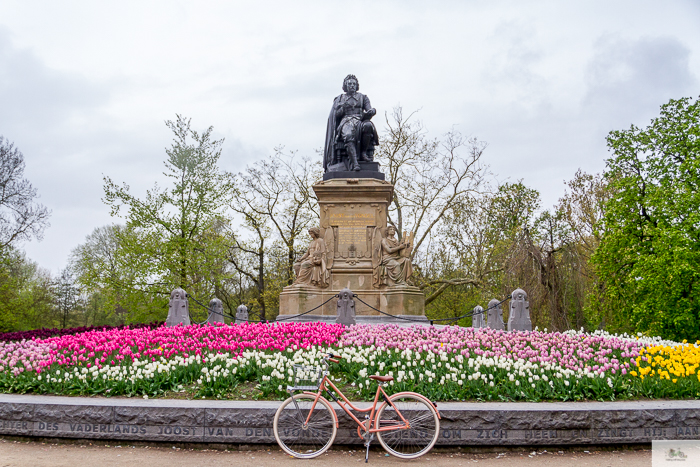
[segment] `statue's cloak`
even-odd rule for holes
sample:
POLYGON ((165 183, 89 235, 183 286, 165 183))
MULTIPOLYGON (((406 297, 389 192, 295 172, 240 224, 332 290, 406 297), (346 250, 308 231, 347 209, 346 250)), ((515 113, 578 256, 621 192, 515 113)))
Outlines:
POLYGON ((342 95, 335 97, 327 123, 327 129, 325 141, 323 165, 324 172, 328 172, 328 167, 332 164, 335 157, 335 146, 336 130, 338 122, 337 123, 336 109, 338 108, 338 104, 342 95))

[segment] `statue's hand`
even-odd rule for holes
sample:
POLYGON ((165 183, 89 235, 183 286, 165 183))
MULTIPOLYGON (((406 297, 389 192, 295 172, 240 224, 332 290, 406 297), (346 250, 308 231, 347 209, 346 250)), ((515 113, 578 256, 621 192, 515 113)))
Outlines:
POLYGON ((376 109, 372 108, 364 113, 363 118, 363 120, 369 120, 374 116, 376 115, 376 109))

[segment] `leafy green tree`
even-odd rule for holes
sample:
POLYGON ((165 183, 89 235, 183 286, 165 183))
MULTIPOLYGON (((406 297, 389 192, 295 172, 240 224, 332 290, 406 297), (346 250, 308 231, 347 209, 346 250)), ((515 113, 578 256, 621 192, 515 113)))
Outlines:
MULTIPOLYGON (((504 184, 480 196, 465 197, 452 204, 435 232, 437 241, 431 242, 434 247, 427 250, 425 265, 421 268, 421 272, 429 315, 434 318, 457 316, 469 312, 475 304, 486 305, 489 300, 497 297, 503 298, 514 289, 513 283, 520 287, 524 287, 521 276, 529 277, 531 273, 523 274, 513 266, 515 249, 525 229, 531 225, 540 201, 538 192, 525 186, 522 182, 504 184)), ((460 324, 469 325, 471 321, 466 319, 460 324)))
MULTIPOLYGON (((128 317, 124 306, 128 300, 129 294, 124 292, 132 289, 138 276, 130 267, 133 262, 129 260, 129 249, 120 249, 120 244, 125 243, 127 238, 134 234, 121 225, 113 224, 94 229, 92 233, 87 236, 84 242, 73 249, 69 262, 70 269, 75 272, 76 282, 86 295, 85 306, 84 325, 120 325, 126 323, 128 317)), ((143 294, 136 294, 137 299, 143 294)), ((136 303, 136 309, 140 309, 136 303)))
POLYGON ((54 305, 53 284, 49 273, 39 268, 36 263, 28 260, 23 253, 7 246, 0 255, 0 332, 4 332, 33 329, 41 327, 56 327, 59 323, 54 305))
POLYGON ((128 185, 119 186, 108 177, 104 178, 105 203, 109 205, 113 216, 120 216, 125 207, 126 228, 116 232, 118 247, 115 261, 119 274, 105 276, 105 281, 123 294, 121 305, 128 310, 131 319, 146 320, 163 318, 167 312, 167 297, 173 287, 181 287, 194 296, 208 299, 214 292, 218 277, 225 272, 226 242, 224 236, 220 234, 221 226, 225 221, 225 212, 233 191, 231 177, 219 170, 218 166, 223 140, 212 140, 212 126, 200 134, 191 128, 189 120, 177 114, 177 121, 167 121, 166 125, 174 132, 173 147, 166 149, 165 176, 173 182, 169 188, 155 187, 147 192, 145 199, 139 199, 131 193, 128 185))
POLYGON ((594 257, 605 292, 607 306, 616 308, 620 314, 627 315, 629 322, 636 330, 674 339, 700 340, 700 101, 683 98, 663 105, 660 114, 644 129, 632 125, 630 129, 611 132, 606 140, 613 155, 607 162, 606 176, 614 189, 614 195, 608 203, 601 225, 602 239, 594 257))

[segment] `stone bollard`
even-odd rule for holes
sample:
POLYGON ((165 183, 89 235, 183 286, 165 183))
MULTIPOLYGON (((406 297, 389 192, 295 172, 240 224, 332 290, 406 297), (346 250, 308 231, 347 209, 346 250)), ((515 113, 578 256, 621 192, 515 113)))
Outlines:
POLYGON ((337 316, 336 323, 348 326, 356 324, 355 303, 353 299, 354 293, 348 288, 344 288, 339 293, 339 298, 337 304, 337 316))
POLYGON ((242 304, 237 307, 236 312, 236 318, 235 322, 238 323, 244 323, 248 321, 249 317, 248 308, 243 304, 242 304))
POLYGON ((512 292, 512 297, 510 303, 510 310, 508 322, 508 331, 532 331, 532 325, 530 316, 529 303, 526 292, 521 289, 517 289, 512 292))
POLYGON ((166 326, 170 327, 181 324, 186 325, 190 325, 189 308, 186 292, 180 288, 175 288, 171 293, 170 298, 168 316, 166 320, 166 326))
POLYGON ((475 328, 481 328, 485 327, 483 309, 482 307, 477 305, 473 310, 472 321, 472 327, 475 328))
POLYGON ((209 309, 208 315, 207 324, 224 323, 223 304, 221 300, 217 298, 213 298, 209 303, 208 307, 209 309))
POLYGON ((489 309, 487 313, 487 327, 492 329, 503 330, 505 329, 503 318, 503 313, 501 305, 497 299, 492 299, 489 303, 488 307, 489 309))

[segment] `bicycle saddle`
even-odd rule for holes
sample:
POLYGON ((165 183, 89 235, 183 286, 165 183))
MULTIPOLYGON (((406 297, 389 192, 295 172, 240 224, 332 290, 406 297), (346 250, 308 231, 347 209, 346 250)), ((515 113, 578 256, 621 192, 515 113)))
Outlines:
POLYGON ((393 380, 394 379, 392 376, 388 376, 372 375, 373 376, 369 376, 369 378, 375 380, 383 382, 388 382, 393 380))

